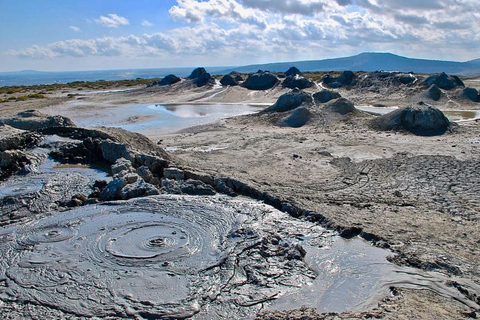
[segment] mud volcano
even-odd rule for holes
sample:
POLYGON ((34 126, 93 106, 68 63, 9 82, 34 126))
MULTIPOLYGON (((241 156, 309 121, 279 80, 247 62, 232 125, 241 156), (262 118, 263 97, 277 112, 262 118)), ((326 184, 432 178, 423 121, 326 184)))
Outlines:
POLYGON ((451 124, 447 117, 438 109, 426 103, 420 102, 419 104, 396 110, 373 120, 372 123, 373 128, 383 131, 405 131, 413 133, 417 135, 426 136, 442 135, 451 128, 451 124))

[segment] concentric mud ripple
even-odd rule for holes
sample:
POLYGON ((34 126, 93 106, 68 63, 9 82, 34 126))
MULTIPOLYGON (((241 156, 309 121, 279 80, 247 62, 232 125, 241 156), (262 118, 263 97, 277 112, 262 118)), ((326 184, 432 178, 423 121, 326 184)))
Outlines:
POLYGON ((64 241, 69 239, 73 237, 77 234, 77 230, 74 229, 68 226, 54 225, 50 225, 52 226, 36 227, 30 231, 25 233, 23 237, 17 240, 18 244, 25 247, 34 246, 41 243, 51 243, 64 241))
POLYGON ((57 213, 33 223, 4 231, 0 243, 2 258, 0 280, 6 281, 7 287, 0 294, 2 300, 23 301, 52 306, 66 312, 84 316, 112 316, 158 318, 184 318, 198 313, 205 304, 213 303, 222 295, 232 303, 225 304, 235 308, 254 306, 265 297, 288 291, 293 286, 277 283, 270 275, 287 284, 293 273, 304 272, 306 276, 295 276, 296 285, 307 282, 314 275, 303 261, 298 247, 271 233, 272 213, 280 213, 253 201, 235 200, 224 197, 204 198, 198 197, 159 196, 105 205, 83 207, 63 213, 57 213), (266 214, 271 221, 263 230, 259 225, 266 214), (266 261, 271 259, 271 267, 266 261))
MULTIPOLYGON (((385 260, 386 252, 360 241, 346 242, 339 246, 338 237, 314 223, 294 218, 267 205, 244 199, 234 199, 222 196, 202 197, 164 195, 94 206, 85 206, 61 213, 52 212, 48 217, 17 227, 0 228, 0 299, 7 303, 11 301, 51 307, 66 313, 90 317, 126 317, 140 319, 174 319, 194 316, 199 319, 248 319, 272 303, 277 307, 295 308, 306 305, 325 311, 341 311, 342 307, 373 306, 392 284, 427 288, 446 296, 452 296, 468 305, 474 303, 444 284, 446 279, 432 274, 426 276, 414 271, 395 268, 385 260)), ((455 279, 458 283, 475 293, 474 287, 455 279)))
POLYGON ((11 197, 16 197, 37 192, 43 188, 45 180, 41 179, 37 179, 29 177, 30 178, 20 178, 0 184, 0 199, 8 196, 11 197))
POLYGON ((152 265, 156 267, 185 272, 202 269, 216 263, 221 256, 219 236, 227 232, 223 227, 231 226, 231 216, 220 217, 216 223, 208 224, 209 220, 205 217, 201 219, 194 219, 192 211, 192 217, 177 217, 161 213, 141 211, 132 211, 120 209, 118 214, 123 219, 104 221, 96 221, 109 225, 103 230, 99 230, 98 242, 94 254, 99 261, 108 260, 113 263, 126 266, 152 265))

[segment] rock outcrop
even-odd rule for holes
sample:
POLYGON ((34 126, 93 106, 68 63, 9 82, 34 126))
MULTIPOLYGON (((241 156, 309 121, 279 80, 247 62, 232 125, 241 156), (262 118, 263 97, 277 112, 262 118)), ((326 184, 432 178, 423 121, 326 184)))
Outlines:
POLYGON ((21 170, 32 163, 31 160, 25 152, 18 150, 8 150, 0 152, 0 182, 16 172, 21 170))
POLYGON ((110 163, 114 163, 118 159, 122 158, 126 159, 131 162, 134 162, 135 156, 132 151, 126 143, 118 143, 108 140, 104 140, 100 142, 100 150, 103 157, 106 161, 110 163))
POLYGON ((429 87, 433 84, 437 85, 440 88, 446 90, 450 90, 459 87, 465 87, 464 83, 463 82, 459 77, 452 75, 447 75, 447 74, 443 72, 443 73, 430 76, 423 82, 424 86, 429 87))
POLYGON ((460 97, 465 98, 471 101, 476 102, 480 102, 480 94, 475 88, 467 87, 460 92, 460 97))
POLYGON ((342 115, 350 114, 351 113, 355 113, 359 112, 354 106, 354 104, 350 101, 344 98, 340 98, 335 101, 329 104, 325 107, 325 111, 330 113, 334 113, 342 115))
POLYGON ((426 94, 427 97, 435 101, 437 101, 441 99, 443 95, 443 93, 439 87, 437 85, 433 84, 432 84, 428 90, 426 94))
POLYGON ((273 74, 268 72, 263 72, 261 73, 257 73, 249 76, 245 82, 243 84, 244 87, 250 90, 267 90, 272 88, 276 85, 277 85, 279 81, 277 77, 273 74))
POLYGON ((224 75, 220 81, 220 83, 224 86, 237 86, 238 84, 238 82, 232 75, 228 74, 226 75, 224 75))
POLYGON ((276 103, 265 110, 265 112, 284 112, 292 110, 296 108, 305 103, 307 104, 311 104, 313 100, 310 94, 304 92, 299 90, 294 90, 279 97, 276 103))
POLYGON ((232 78, 238 82, 240 82, 244 81, 244 79, 242 75, 236 71, 233 71, 228 74, 232 77, 232 78))
POLYGON ((61 116, 50 116, 43 114, 36 110, 30 110, 18 113, 16 116, 0 118, 0 125, 8 125, 15 128, 23 130, 38 130, 50 128, 55 127, 75 127, 75 124, 68 118, 61 116))
POLYGON ((399 109, 377 118, 372 121, 372 128, 383 131, 404 131, 423 136, 428 136, 441 135, 450 129, 451 124, 447 117, 438 109, 431 105, 421 102, 417 105, 414 105, 399 109))
POLYGON ((371 92, 375 92, 385 94, 389 94, 389 92, 394 92, 405 86, 409 86, 415 83, 417 79, 413 74, 409 74, 396 72, 380 71, 376 71, 374 72, 368 72, 359 77, 355 80, 354 87, 358 89, 367 90, 371 92))
POLYGON ((160 80, 157 85, 160 86, 164 86, 171 85, 177 83, 181 81, 181 78, 178 77, 172 74, 170 74, 160 80))
POLYGON ((297 68, 293 66, 291 67, 285 72, 285 76, 287 77, 296 75, 303 76, 302 72, 297 68))
POLYGON ((36 145, 40 142, 42 138, 38 133, 34 132, 17 129, 12 127, 8 125, 0 125, 0 151, 10 150, 17 149, 24 149, 24 148, 36 145))
POLYGON ((408 84, 413 83, 416 79, 416 77, 411 74, 400 74, 395 77, 403 84, 408 84))

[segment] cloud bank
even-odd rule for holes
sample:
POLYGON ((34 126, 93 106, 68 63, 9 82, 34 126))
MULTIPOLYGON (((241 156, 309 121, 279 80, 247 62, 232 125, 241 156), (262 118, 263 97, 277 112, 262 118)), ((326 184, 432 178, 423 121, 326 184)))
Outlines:
MULTIPOLYGON (((11 54, 27 59, 38 58, 42 59, 62 57, 115 56, 133 58, 154 57, 182 59, 211 58, 211 64, 238 64, 275 61, 314 59, 348 55, 365 51, 388 51, 415 57, 458 60, 478 58, 480 43, 480 9, 476 0, 310 0, 180 0, 168 10, 171 18, 181 26, 162 32, 143 34, 127 34, 122 37, 104 37, 87 40, 73 39, 40 46, 32 46, 23 50, 12 51, 11 54)), ((111 28, 129 25, 128 19, 114 14, 109 14, 94 21, 100 25, 111 28)), ((142 26, 153 26, 150 22, 143 20, 142 26)))

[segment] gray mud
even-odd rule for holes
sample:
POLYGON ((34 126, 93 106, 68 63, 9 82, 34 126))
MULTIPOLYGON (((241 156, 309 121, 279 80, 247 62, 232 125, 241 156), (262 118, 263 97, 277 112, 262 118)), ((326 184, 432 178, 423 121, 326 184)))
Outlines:
POLYGON ((235 199, 224 196, 208 197, 164 195, 78 208, 62 213, 53 212, 48 216, 23 225, 14 226, 0 230, 0 280, 4 285, 0 287, 0 299, 7 303, 24 303, 51 307, 66 313, 85 317, 194 318, 201 319, 223 318, 238 319, 250 318, 266 308, 293 308, 305 305, 312 306, 321 311, 340 311, 353 308, 361 309, 373 306, 377 298, 388 294, 388 286, 426 287, 469 304, 472 302, 444 284, 445 277, 435 274, 425 274, 413 269, 396 267, 385 259, 389 252, 369 245, 360 239, 346 241, 315 223, 297 219, 264 204, 245 199, 235 199))
POLYGON ((59 204, 68 202, 75 194, 91 194, 93 185, 96 180, 109 180, 107 172, 87 165, 69 165, 61 164, 47 155, 57 146, 66 143, 76 142, 75 140, 63 138, 56 136, 47 136, 40 146, 26 151, 32 163, 26 166, 21 175, 15 175, 0 183, 0 225, 9 224, 40 213, 45 213, 51 210, 58 210, 59 204))
MULTIPOLYGON (((315 278, 315 274, 304 261, 302 249, 287 230, 300 225, 287 215, 261 204, 243 200, 235 200, 224 197, 212 198, 162 196, 104 205, 83 207, 63 213, 57 213, 22 226, 1 230, 1 278, 6 284, 0 295, 3 301, 21 301, 58 308, 65 312, 81 316, 97 316, 185 318, 201 312, 216 317, 235 311, 236 318, 244 318, 257 312, 263 303, 294 290, 315 278), (281 221, 274 229, 275 220, 281 221)), ((308 231, 319 240, 319 246, 331 240, 332 234, 317 226, 307 225, 311 230, 296 229, 295 233, 308 231)))

